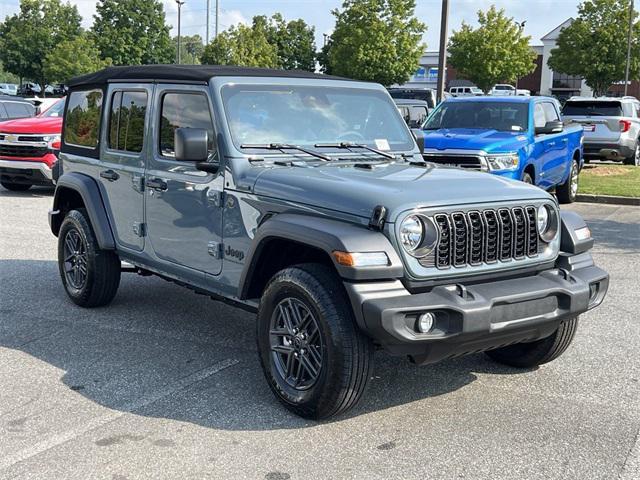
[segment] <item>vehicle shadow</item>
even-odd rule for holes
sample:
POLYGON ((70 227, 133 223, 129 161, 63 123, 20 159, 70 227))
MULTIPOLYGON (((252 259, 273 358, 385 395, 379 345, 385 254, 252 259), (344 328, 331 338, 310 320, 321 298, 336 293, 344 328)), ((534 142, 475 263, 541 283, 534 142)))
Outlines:
POLYGON ((52 197, 56 187, 37 186, 33 186, 29 189, 25 191, 12 191, 8 190, 1 186, 0 187, 0 197, 28 198, 39 197, 52 197))
MULTIPOLYGON (((264 380, 255 349, 254 315, 210 300, 157 278, 144 278, 124 273, 118 295, 110 307, 88 310, 77 307, 68 300, 59 281, 56 262, 49 261, 0 260, 0 347, 21 351, 64 372, 60 380, 69 388, 86 399, 113 410, 151 417, 173 419, 211 428, 233 430, 267 430, 311 427, 318 424, 297 417, 286 410, 277 402, 264 380)), ((362 402, 350 412, 331 421, 339 421, 454 392, 474 382, 478 374, 507 375, 523 372, 493 363, 484 355, 473 355, 422 367, 413 365, 403 358, 390 357, 383 352, 376 352, 376 370, 362 402)), ((34 384, 33 397, 49 398, 51 381, 48 377, 34 384)))
POLYGON ((610 220, 586 220, 591 231, 597 247, 601 247, 625 250, 631 250, 635 252, 640 252, 640 224, 636 219, 632 219, 628 222, 622 222, 610 220))

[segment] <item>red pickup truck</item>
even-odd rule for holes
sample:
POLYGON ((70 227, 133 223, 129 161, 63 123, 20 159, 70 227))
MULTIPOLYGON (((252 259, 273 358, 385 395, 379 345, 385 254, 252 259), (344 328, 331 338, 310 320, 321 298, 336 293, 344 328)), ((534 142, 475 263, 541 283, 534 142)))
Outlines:
POLYGON ((33 185, 53 186, 52 169, 57 160, 57 155, 60 148, 60 140, 65 99, 62 98, 36 117, 0 122, 0 183, 4 188, 14 191, 23 191, 28 189, 33 185))

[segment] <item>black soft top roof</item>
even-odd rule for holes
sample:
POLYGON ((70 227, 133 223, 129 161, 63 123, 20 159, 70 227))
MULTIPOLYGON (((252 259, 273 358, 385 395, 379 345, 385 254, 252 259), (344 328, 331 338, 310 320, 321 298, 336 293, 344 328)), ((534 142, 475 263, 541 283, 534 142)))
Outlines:
POLYGON ((98 85, 116 81, 166 81, 189 82, 208 82, 212 77, 229 76, 262 77, 301 78, 348 80, 344 78, 313 73, 306 71, 268 69, 232 66, 204 65, 177 65, 152 65, 108 67, 96 72, 71 79, 68 84, 69 88, 74 88, 85 85, 98 85))

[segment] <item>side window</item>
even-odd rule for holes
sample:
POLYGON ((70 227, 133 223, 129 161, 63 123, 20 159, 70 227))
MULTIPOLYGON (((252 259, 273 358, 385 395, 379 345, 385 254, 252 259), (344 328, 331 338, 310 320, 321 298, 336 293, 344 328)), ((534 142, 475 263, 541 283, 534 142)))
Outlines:
POLYGON ((546 126, 546 116, 542 104, 538 103, 535 104, 534 113, 534 124, 535 128, 542 127, 546 126))
POLYGON ((5 109, 3 104, 1 102, 0 105, 0 119, 7 119, 8 117, 5 109))
POLYGON ((397 108, 399 109, 401 115, 407 124, 410 120, 410 115, 409 108, 404 106, 401 106, 397 108))
POLYGON ((427 116, 427 109, 424 107, 413 107, 411 112, 412 116, 411 120, 417 125, 422 125, 427 116))
POLYGON ((144 136, 145 117, 147 106, 147 93, 138 91, 119 91, 114 93, 111 103, 109 122, 109 135, 108 144, 109 148, 116 150, 138 153, 142 151, 144 136))
POLYGON ((161 108, 159 149, 161 156, 170 157, 175 157, 174 133, 177 128, 200 128, 208 130, 208 142, 209 158, 216 154, 215 135, 207 97, 201 93, 188 93, 167 93, 163 96, 161 108))
POLYGON ((100 118, 102 106, 103 95, 102 90, 97 90, 80 91, 72 92, 67 99, 68 104, 65 119, 64 140, 65 144, 87 148, 96 149, 98 145, 99 136, 100 118))
POLYGON ((545 114, 546 122, 553 121, 559 121, 560 119, 555 107, 552 103, 546 102, 542 103, 542 104, 545 114))
POLYGON ((640 118, 640 102, 635 104, 636 113, 636 117, 639 118, 640 118))
POLYGON ((4 104, 9 118, 22 118, 29 117, 33 115, 33 108, 28 105, 16 102, 11 102, 11 101, 4 104))

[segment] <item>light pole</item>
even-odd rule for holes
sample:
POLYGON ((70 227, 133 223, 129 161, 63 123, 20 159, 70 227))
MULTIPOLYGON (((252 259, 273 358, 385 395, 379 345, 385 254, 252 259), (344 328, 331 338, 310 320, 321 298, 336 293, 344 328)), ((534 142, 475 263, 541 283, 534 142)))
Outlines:
POLYGON ((175 0, 178 6, 178 24, 177 47, 177 64, 181 64, 181 9, 182 5, 186 2, 183 0, 175 0))
POLYGON ((437 93, 437 98, 438 102, 442 101, 444 97, 444 93, 446 69, 447 45, 448 18, 449 14, 449 5, 448 0, 442 0, 441 28, 440 29, 440 46, 438 66, 437 93))
POLYGON ((219 33, 219 0, 216 0, 215 7, 215 36, 217 39, 217 37, 219 33))
POLYGON ((625 73, 624 92, 625 97, 628 93, 629 76, 631 55, 632 37, 633 24, 634 4, 634 0, 629 0, 629 19, 628 38, 627 53, 625 73))
MULTIPOLYGON (((520 34, 523 30, 527 21, 525 20, 518 24, 520 34)), ((515 87, 516 89, 516 94, 517 96, 517 91, 519 79, 516 75, 515 87)))
POLYGON ((206 32, 205 45, 208 45, 210 37, 209 31, 210 27, 210 0, 207 0, 206 5, 206 32))

